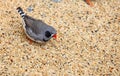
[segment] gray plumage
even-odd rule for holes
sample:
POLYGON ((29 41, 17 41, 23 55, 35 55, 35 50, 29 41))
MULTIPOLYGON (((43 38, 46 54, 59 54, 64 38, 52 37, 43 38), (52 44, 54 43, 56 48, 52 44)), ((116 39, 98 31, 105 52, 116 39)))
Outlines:
POLYGON ((51 39, 51 38, 56 36, 56 31, 53 27, 48 25, 41 20, 35 19, 25 14, 21 8, 19 6, 17 9, 19 14, 20 14, 23 19, 24 25, 25 26, 23 26, 26 33, 29 38, 37 42, 41 42, 41 41, 45 42, 51 39))

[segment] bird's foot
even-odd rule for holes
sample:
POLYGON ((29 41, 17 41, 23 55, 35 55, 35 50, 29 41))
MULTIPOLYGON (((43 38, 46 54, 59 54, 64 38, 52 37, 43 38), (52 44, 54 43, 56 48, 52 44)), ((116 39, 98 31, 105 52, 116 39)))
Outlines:
POLYGON ((92 2, 90 1, 92 0, 86 0, 87 4, 91 6, 92 8, 94 6, 92 2))
POLYGON ((26 38, 29 42, 29 44, 32 44, 33 42, 31 39, 26 36, 26 38))

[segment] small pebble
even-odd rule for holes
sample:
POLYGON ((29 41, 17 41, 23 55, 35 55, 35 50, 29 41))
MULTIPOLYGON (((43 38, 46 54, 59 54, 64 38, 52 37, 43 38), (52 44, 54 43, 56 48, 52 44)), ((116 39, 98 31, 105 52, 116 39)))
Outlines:
POLYGON ((63 0, 52 0, 52 1, 58 3, 56 2, 61 2, 63 0))
POLYGON ((31 6, 30 5, 27 9, 28 12, 32 12, 33 11, 33 7, 31 6))

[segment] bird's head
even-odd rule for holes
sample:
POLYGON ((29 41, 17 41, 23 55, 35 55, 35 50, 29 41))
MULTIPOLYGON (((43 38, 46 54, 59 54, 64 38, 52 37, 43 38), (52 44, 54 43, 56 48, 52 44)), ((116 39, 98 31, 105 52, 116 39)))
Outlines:
POLYGON ((57 34, 53 32, 47 31, 46 30, 45 35, 47 38, 52 38, 56 39, 57 38, 57 34))
POLYGON ((57 35, 56 30, 52 28, 53 29, 47 29, 49 30, 45 31, 45 36, 43 41, 47 41, 51 39, 52 38, 57 39, 57 35))

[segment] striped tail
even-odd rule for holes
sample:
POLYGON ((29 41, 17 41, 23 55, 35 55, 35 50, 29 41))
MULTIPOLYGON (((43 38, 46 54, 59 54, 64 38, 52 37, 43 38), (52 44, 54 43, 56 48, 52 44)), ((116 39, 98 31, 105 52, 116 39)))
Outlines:
POLYGON ((25 18, 25 14, 20 6, 19 8, 18 6, 17 10, 19 14, 20 14, 23 19, 25 18))

